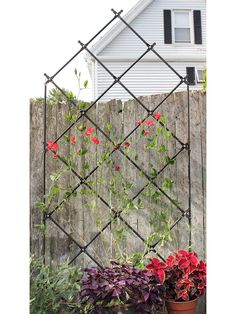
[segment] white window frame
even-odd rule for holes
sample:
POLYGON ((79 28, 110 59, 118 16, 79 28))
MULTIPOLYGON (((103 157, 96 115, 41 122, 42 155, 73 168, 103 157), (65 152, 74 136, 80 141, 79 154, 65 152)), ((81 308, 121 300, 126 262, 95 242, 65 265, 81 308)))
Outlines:
POLYGON ((199 69, 195 67, 195 71, 196 81, 198 83, 203 83, 203 72, 204 70, 203 69, 199 69), (199 76, 198 71, 202 71, 202 80, 199 79, 199 76))
POLYGON ((192 45, 193 43, 193 25, 192 10, 187 10, 175 9, 173 10, 172 11, 172 28, 173 40, 173 44, 178 45, 192 45), (190 42, 176 42, 175 39, 175 13, 188 13, 189 17, 190 37, 190 42))

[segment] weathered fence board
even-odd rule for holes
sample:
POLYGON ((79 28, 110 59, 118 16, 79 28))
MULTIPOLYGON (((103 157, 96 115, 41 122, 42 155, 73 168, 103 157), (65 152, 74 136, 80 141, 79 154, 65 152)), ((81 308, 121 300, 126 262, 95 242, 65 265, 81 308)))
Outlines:
MULTIPOLYGON (((205 203, 206 192, 205 184, 206 140, 206 95, 199 91, 190 92, 191 122, 191 161, 193 248, 199 253, 200 257, 205 257, 205 203)), ((79 243, 83 246, 91 240, 111 218, 109 208, 94 195, 88 202, 87 196, 81 193, 81 186, 76 196, 66 202, 60 211, 54 213, 53 218, 79 243)), ((36 226, 42 222, 42 214, 35 206, 37 202, 42 200, 43 194, 43 102, 38 102, 31 100, 30 119, 31 124, 30 133, 30 171, 31 241, 31 252, 38 256, 42 256, 43 234, 36 226)), ((135 100, 129 100, 123 104, 119 101, 113 100, 109 102, 98 104, 87 113, 107 134, 117 141, 131 131, 135 126, 135 121, 143 118, 145 111, 135 100), (107 128, 109 124, 113 124, 113 130, 109 132, 107 128)), ((139 172, 120 152, 116 151, 112 156, 112 161, 110 165, 104 164, 92 175, 92 188, 98 193, 115 209, 119 209, 120 204, 106 186, 111 183, 111 174, 116 164, 124 170, 123 174, 135 185, 127 193, 134 195, 147 181, 139 172)), ((168 126, 185 144, 187 140, 187 94, 183 92, 177 92, 172 95, 158 108, 158 112, 167 116, 168 126)), ((79 252, 79 248, 56 226, 49 219, 46 235, 46 262, 60 262, 73 257, 79 252)), ((187 151, 182 151, 178 157, 175 165, 166 168, 156 181, 158 185, 167 176, 172 177, 175 182, 171 196, 175 195, 182 203, 182 208, 187 209, 188 197, 187 151)), ((125 225, 118 220, 110 225, 94 242, 87 251, 100 262, 108 263, 109 259, 117 257, 112 244, 116 239, 116 227, 125 225)), ((148 222, 157 209, 147 196, 143 201, 144 208, 123 215, 124 219, 145 238, 151 229, 148 222)), ((69 124, 65 120, 64 115, 70 111, 71 106, 62 103, 56 106, 47 106, 47 140, 54 140, 69 124)), ((108 140, 96 129, 101 144, 93 146, 89 159, 87 155, 80 157, 75 170, 82 176, 92 170, 101 158, 102 151, 108 140), (90 163, 90 170, 84 170, 86 161, 90 163)), ((180 248, 187 249, 189 230, 187 225, 188 220, 184 217, 173 230, 174 241, 163 247, 157 246, 158 251, 165 256, 171 251, 180 248)), ((134 152, 128 154, 139 154, 138 164, 143 170, 148 171, 148 163, 162 164, 157 159, 154 151, 142 151, 144 143, 139 131, 128 140, 134 152)), ((134 233, 125 227, 126 236, 121 247, 129 253, 133 253, 137 249, 141 250, 145 247, 141 240, 137 239, 134 233)), ((46 191, 50 185, 49 175, 60 167, 60 161, 53 159, 50 151, 47 155, 47 166, 46 191)), ((68 143, 60 146, 60 154, 76 153, 81 147, 82 142, 78 139, 74 145, 68 143)), ((153 108, 166 96, 164 94, 140 98, 148 107, 153 108)), ((60 180, 60 184, 65 187, 69 185, 74 186, 79 182, 79 178, 68 173, 60 180)), ((167 199, 163 197, 163 206, 172 206, 173 222, 182 214, 167 199)), ((169 147, 169 155, 174 155, 182 146, 172 138, 169 147)), ((75 262, 85 266, 94 263, 83 253, 75 262)), ((77 131, 74 127, 67 136, 76 135, 77 131)), ((86 121, 86 127, 95 127, 90 123, 86 121)), ((83 124, 81 119, 78 125, 83 124)), ((134 203, 139 202, 137 197, 134 203)), ((60 139, 59 145, 64 140, 60 139)))

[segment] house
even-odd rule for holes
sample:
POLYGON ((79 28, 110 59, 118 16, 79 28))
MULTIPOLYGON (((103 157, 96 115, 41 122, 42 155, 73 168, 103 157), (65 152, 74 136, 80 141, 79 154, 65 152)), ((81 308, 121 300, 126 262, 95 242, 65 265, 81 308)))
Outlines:
MULTIPOLYGON (((161 57, 183 77, 188 73, 191 84, 191 89, 197 89, 202 88, 203 71, 206 66, 206 0, 141 0, 123 17, 149 44, 156 43, 155 49, 161 57)), ((101 60, 108 69, 118 77, 147 50, 147 46, 120 20, 101 38, 99 39, 91 49, 92 53, 101 60)), ((135 66, 122 77, 121 82, 129 88, 135 96, 142 96, 151 95, 165 92, 169 92, 177 85, 180 80, 178 76, 150 50, 135 66)), ((93 85, 93 98, 95 99, 105 91, 114 80, 106 70, 87 52, 86 57, 93 85)), ((125 100, 133 97, 119 84, 115 84, 102 98, 103 102, 114 98, 125 100)), ((177 91, 186 90, 186 85, 182 84, 177 91)))

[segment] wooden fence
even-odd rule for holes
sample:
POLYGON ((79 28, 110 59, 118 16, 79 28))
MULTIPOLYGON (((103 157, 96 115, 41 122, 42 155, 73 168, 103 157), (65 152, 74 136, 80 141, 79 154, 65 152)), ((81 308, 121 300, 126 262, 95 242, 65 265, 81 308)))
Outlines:
MULTIPOLYGON (((206 140, 206 95, 200 91, 190 92, 191 122, 191 165, 193 241, 193 247, 198 253, 201 258, 205 258, 205 208, 206 190, 205 186, 206 140)), ((43 195, 43 101, 31 100, 30 107, 30 180, 31 252, 38 256, 43 256, 43 232, 36 226, 42 223, 42 213, 36 207, 37 202, 42 201, 43 195)), ((53 218, 72 236, 82 245, 88 243, 101 227, 109 221, 110 217, 109 211, 99 199, 93 197, 88 201, 88 196, 84 194, 82 188, 78 188, 78 195, 64 204, 63 208, 53 214, 53 218)), ((130 100, 124 103, 115 100, 105 103, 99 103, 89 111, 89 116, 104 130, 109 124, 113 125, 111 136, 123 137, 134 128, 136 120, 142 119, 144 115, 144 110, 136 101, 130 100)), ((183 142, 187 142, 187 92, 178 92, 171 95, 159 108, 158 112, 167 116, 168 126, 183 142)), ((60 262, 74 257, 79 250, 77 246, 54 224, 48 221, 45 237, 46 262, 60 262)), ((187 174, 187 152, 183 151, 178 157, 175 164, 167 167, 156 181, 162 180, 168 175, 175 181, 172 193, 181 203, 181 207, 187 208, 188 183, 187 174)), ((114 233, 122 229, 118 222, 114 225, 110 225, 88 248, 88 252, 100 262, 106 262, 115 256, 113 245, 115 240, 114 233)), ((57 105, 49 105, 47 109, 47 139, 55 140, 69 124, 65 119, 65 115, 71 110, 71 106, 60 101, 57 105)), ((143 209, 135 210, 124 216, 128 223, 145 238, 151 230, 148 222, 155 210, 146 196, 143 209)), ((179 248, 187 249, 189 233, 187 219, 183 218, 173 230, 174 240, 166 245, 157 248, 164 257, 171 251, 179 248)), ((145 183, 144 179, 130 162, 118 152, 112 157, 113 162, 123 169, 126 177, 135 184, 132 192, 137 192, 145 183)), ((154 164, 156 156, 154 151, 144 152, 142 147, 144 139, 136 131, 130 140, 135 152, 139 154, 138 163, 145 169, 146 165, 154 164)), ((125 230, 128 236, 122 240, 122 252, 132 253, 138 250, 143 250, 143 244, 130 230, 125 230)), ((47 165, 46 192, 51 185, 50 174, 58 170, 60 161, 53 159, 50 153, 46 157, 47 165)), ((97 156, 90 160, 90 167, 95 166, 101 155, 101 147, 104 148, 106 140, 103 136, 98 136, 101 144, 93 146, 90 156, 97 156)), ((118 206, 116 198, 103 185, 99 184, 95 188, 114 208, 118 206)), ((79 138, 75 145, 65 144, 63 139, 63 146, 59 140, 60 154, 68 154, 79 150, 82 144, 79 138)), ((140 98, 150 109, 155 107, 166 95, 162 94, 153 96, 140 98)), ((92 179, 98 183, 99 178, 110 178, 111 171, 109 167, 101 166, 92 179)), ((72 175, 66 173, 59 182, 63 186, 75 186, 78 179, 72 175)), ((82 174, 86 174, 86 157, 82 156, 77 166, 77 171, 82 174)), ((76 261, 84 266, 93 264, 86 254, 82 254, 76 261)), ((170 155, 174 155, 179 150, 179 143, 172 138, 170 145, 170 155)), ((173 221, 181 214, 177 209, 173 209, 173 221)), ((166 200, 163 208, 170 206, 169 201, 166 200)), ((75 131, 71 130, 68 135, 73 135, 75 131)), ((87 127, 92 126, 91 122, 86 124, 87 127)))

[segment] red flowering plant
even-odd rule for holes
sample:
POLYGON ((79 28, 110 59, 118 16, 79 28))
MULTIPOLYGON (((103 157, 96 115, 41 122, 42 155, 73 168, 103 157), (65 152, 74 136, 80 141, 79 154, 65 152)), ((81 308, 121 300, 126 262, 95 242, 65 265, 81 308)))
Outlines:
POLYGON ((166 292, 166 300, 174 300, 180 302, 193 300, 204 294, 206 289, 206 263, 203 261, 198 259, 196 252, 188 252, 184 250, 179 250, 172 254, 168 257, 165 263, 156 258, 152 258, 150 264, 145 267, 155 274, 165 286, 166 292))

